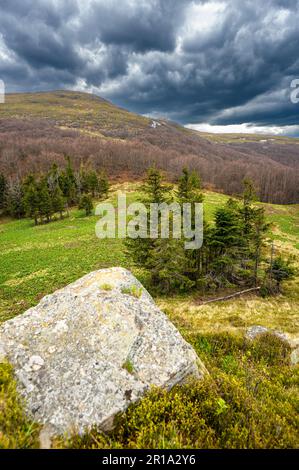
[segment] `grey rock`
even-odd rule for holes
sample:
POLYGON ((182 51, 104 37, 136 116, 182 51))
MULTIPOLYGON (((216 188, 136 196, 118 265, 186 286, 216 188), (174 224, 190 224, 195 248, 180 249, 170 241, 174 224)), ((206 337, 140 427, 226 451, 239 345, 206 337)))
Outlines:
POLYGON ((51 449, 52 445, 52 436, 54 432, 55 434, 55 430, 53 428, 52 430, 50 426, 45 425, 41 430, 39 436, 40 449, 45 449, 43 450, 50 449, 51 449))
POLYGON ((121 268, 112 268, 91 273, 68 286, 42 299, 40 303, 23 314, 4 323, 0 328, 0 351, 13 365, 18 382, 19 390, 25 399, 28 414, 36 421, 45 426, 45 446, 49 445, 49 434, 58 434, 76 432, 81 433, 96 425, 104 432, 112 428, 115 415, 126 410, 129 405, 142 397, 151 386, 170 388, 187 380, 190 376, 201 378, 207 371, 193 349, 183 338, 166 316, 156 306, 150 295, 130 272, 121 268), (129 293, 133 285, 138 291, 139 299, 129 293))
POLYGON ((256 325, 251 327, 247 330, 245 335, 247 339, 252 340, 256 339, 259 336, 265 334, 271 334, 277 337, 288 344, 291 349, 290 360, 290 365, 297 365, 299 362, 299 338, 292 338, 289 334, 261 326, 256 325))

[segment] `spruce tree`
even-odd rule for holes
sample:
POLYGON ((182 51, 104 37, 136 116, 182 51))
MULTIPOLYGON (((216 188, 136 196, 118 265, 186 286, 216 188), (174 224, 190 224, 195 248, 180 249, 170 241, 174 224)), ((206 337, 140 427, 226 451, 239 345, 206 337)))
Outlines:
MULTIPOLYGON (((183 217, 183 204, 191 204, 191 227, 193 231, 195 228, 195 204, 202 203, 204 199, 201 189, 201 180, 198 174, 194 171, 190 172, 188 168, 184 168, 178 182, 178 189, 176 193, 179 204, 180 203, 183 217)), ((186 273, 192 282, 197 282, 197 279, 202 276, 204 246, 200 249, 192 250, 186 250, 185 255, 186 261, 185 265, 186 273)), ((208 228, 207 223, 204 223, 204 233, 208 228)))
POLYGON ((194 171, 190 172, 187 168, 183 168, 181 177, 179 178, 177 194, 178 199, 181 204, 186 203, 195 203, 195 202, 199 203, 203 201, 203 196, 201 192, 201 181, 199 175, 194 171))
POLYGON ((169 200, 169 192, 171 188, 163 182, 163 177, 161 172, 155 167, 152 167, 148 169, 145 181, 141 189, 143 195, 142 200, 143 203, 155 203, 160 204, 169 200))
POLYGON ((87 175, 87 183, 88 191, 91 193, 93 198, 97 196, 99 193, 99 180, 96 172, 92 170, 87 175))
POLYGON ((98 178, 98 194, 101 199, 104 199, 108 197, 109 191, 109 181, 107 175, 105 171, 101 171, 98 178))
POLYGON ((39 205, 39 194, 37 184, 34 175, 29 175, 25 181, 24 186, 24 205, 27 216, 33 219, 36 225, 38 225, 39 205))
POLYGON ((38 186, 38 196, 39 200, 38 202, 39 216, 42 222, 45 217, 46 222, 49 223, 53 214, 53 207, 50 192, 48 187, 46 178, 44 176, 39 183, 38 186))
POLYGON ((71 205, 77 202, 77 193, 76 180, 72 166, 70 157, 66 157, 67 163, 66 169, 59 176, 59 185, 68 204, 71 205))
POLYGON ((265 237, 269 229, 271 224, 267 223, 265 215, 265 211, 263 207, 255 209, 253 221, 254 230, 252 235, 253 257, 254 263, 253 274, 255 286, 257 286, 258 282, 258 273, 260 264, 262 257, 262 250, 264 246, 265 242, 265 237))
POLYGON ((65 209, 66 202, 62 192, 59 185, 57 185, 55 189, 53 191, 51 195, 51 198, 53 213, 59 213, 61 220, 63 217, 63 213, 65 209))
POLYGON ((282 282, 288 280, 292 279, 295 275, 296 271, 292 263, 291 259, 285 259, 281 256, 277 256, 273 261, 271 268, 271 273, 270 272, 270 267, 267 271, 267 275, 271 274, 271 278, 271 280, 275 280, 276 284, 275 288, 273 290, 273 286, 270 285, 270 287, 274 293, 281 292, 281 286, 282 282))
MULTIPOLYGON (((139 202, 143 203, 147 209, 148 231, 148 235, 149 237, 150 225, 150 204, 154 203, 159 204, 167 201, 169 197, 167 187, 163 182, 163 178, 160 171, 153 167, 147 170, 145 181, 141 187, 141 194, 139 198, 139 202)), ((128 239, 126 241, 126 247, 134 262, 139 266, 148 267, 152 255, 152 251, 158 240, 147 238, 128 239)), ((158 221, 158 232, 160 227, 160 221, 158 221)))
POLYGON ((6 192, 8 184, 7 185, 7 181, 4 175, 4 174, 1 173, 0 176, 0 211, 4 209, 6 192))
POLYGON ((215 225, 212 231, 210 245, 212 256, 210 272, 214 274, 216 280, 220 288, 228 282, 237 282, 239 276, 238 272, 240 265, 241 254, 240 250, 242 246, 242 229, 240 221, 236 212, 228 204, 225 206, 217 209, 215 215, 215 225))
POLYGON ((186 255, 183 240, 168 239, 159 239, 155 241, 149 255, 146 265, 151 274, 151 280, 153 287, 164 294, 168 294, 173 291, 186 291, 193 287, 195 284, 186 274, 186 255))
POLYGON ((6 189, 6 193, 5 198, 4 205, 7 213, 13 217, 20 219, 25 215, 24 198, 24 193, 22 184, 18 178, 16 180, 10 181, 6 189))
POLYGON ((60 174, 58 168, 58 166, 54 163, 51 168, 47 176, 47 184, 50 196, 52 207, 53 214, 59 213, 61 218, 63 217, 63 213, 65 209, 66 203, 66 199, 63 195, 60 185, 60 174))
MULTIPOLYGON (((127 245, 132 256, 136 264, 141 267, 145 268, 149 271, 151 278, 151 282, 154 288, 161 292, 166 293, 176 290, 188 290, 196 283, 187 276, 187 262, 186 251, 184 245, 184 241, 173 237, 173 222, 171 216, 169 222, 169 239, 161 238, 161 213, 158 214, 158 226, 155 228, 157 232, 157 238, 149 239, 140 238, 135 240, 127 240, 127 245)), ((161 172, 155 168, 149 168, 146 179, 142 187, 142 195, 141 199, 148 211, 148 222, 150 219, 150 210, 151 204, 161 204, 174 202, 171 192, 171 186, 164 184, 161 172)), ((148 234, 150 228, 148 225, 148 234)))
POLYGON ((79 209, 81 209, 85 210, 86 217, 92 214, 93 206, 92 198, 91 195, 87 194, 83 194, 85 195, 82 195, 79 203, 79 209))
POLYGON ((244 190, 242 196, 242 204, 239 210, 240 218, 242 229, 242 240, 243 244, 242 248, 243 252, 243 266, 252 273, 247 277, 250 282, 250 276, 254 285, 258 285, 258 273, 262 255, 262 249, 264 245, 265 238, 270 225, 266 221, 264 208, 255 204, 258 200, 253 182, 248 179, 243 180, 244 190))

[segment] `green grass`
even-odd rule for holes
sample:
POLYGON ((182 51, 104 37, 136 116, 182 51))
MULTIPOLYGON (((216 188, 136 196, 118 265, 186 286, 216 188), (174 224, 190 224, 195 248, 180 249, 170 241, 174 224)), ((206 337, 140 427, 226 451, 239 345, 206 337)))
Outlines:
POLYGON ((273 231, 271 237, 273 239, 293 246, 297 250, 299 250, 299 212, 298 205, 277 205, 265 204, 266 212, 267 216, 269 220, 273 225, 273 231))
POLYGON ((143 289, 138 287, 134 285, 128 288, 124 288, 120 291, 124 294, 132 296, 138 299, 142 296, 143 289))
POLYGON ((1 288, 0 301, 0 321, 6 320, 20 313, 29 307, 35 305, 41 297, 62 287, 91 271, 103 268, 120 265, 126 267, 131 267, 124 253, 122 242, 118 240, 100 240, 96 238, 95 232, 96 216, 85 217, 81 211, 73 210, 70 218, 47 225, 35 227, 30 220, 14 221, 0 225, 0 284, 1 288))
POLYGON ((100 289, 105 291, 109 291, 113 290, 113 287, 111 285, 107 284, 102 284, 104 285, 100 285, 100 289))
MULTIPOLYGON (((95 234, 96 216, 85 217, 84 212, 74 209, 68 218, 37 227, 29 220, 12 221, 4 220, 0 221, 0 322, 13 317, 38 303, 41 297, 58 289, 94 270, 115 266, 121 266, 132 270, 142 282, 146 284, 146 276, 142 271, 133 267, 131 261, 126 254, 122 240, 99 240, 95 234)), ((275 225, 273 235, 280 249, 298 256, 297 246, 299 239, 296 235, 296 229, 299 219, 298 206, 278 206, 266 205, 268 215, 275 225)), ((264 320, 275 315, 277 325, 282 318, 282 328, 286 314, 290 319, 294 328, 294 322, 287 311, 292 309, 294 314, 298 314, 298 302, 299 294, 294 282, 288 296, 270 301, 258 300, 264 320)), ((178 298, 161 299, 161 305, 172 312, 173 318, 182 317, 181 323, 185 322, 185 316, 190 314, 189 322, 201 314, 210 329, 211 321, 207 321, 208 316, 213 317, 213 311, 217 312, 217 306, 205 307, 198 315, 193 311, 198 309, 190 297, 179 296, 178 298)), ((247 312, 258 320, 253 311, 253 306, 240 299, 225 304, 220 310, 225 313, 223 317, 223 326, 231 326, 226 317, 236 315, 247 319, 247 312)), ((139 186, 136 182, 114 185, 110 199, 115 205, 118 191, 126 192, 128 205, 139 197, 139 186)), ((222 194, 205 192, 205 214, 208 220, 212 219, 216 209, 227 201, 228 197, 222 194)), ((220 318, 215 312, 214 320, 220 318)))
MULTIPOLYGON (((83 437, 75 436, 70 440, 58 439, 54 445, 58 447, 103 448, 118 447, 123 448, 146 447, 159 448, 202 447, 271 448, 298 447, 298 437, 296 433, 298 401, 298 369, 287 366, 285 345, 265 337, 262 343, 247 344, 244 340, 244 329, 256 323, 288 332, 296 336, 299 330, 299 291, 298 278, 287 284, 283 295, 267 299, 253 296, 202 306, 197 294, 157 298, 157 302, 188 341, 192 343, 211 374, 201 382, 176 388, 169 392, 153 390, 144 400, 130 408, 128 412, 119 418, 115 431, 106 437, 96 430, 83 437)), ((42 297, 94 270, 116 266, 129 268, 146 287, 146 273, 133 267, 121 240, 98 240, 95 235, 96 216, 85 217, 82 211, 73 209, 69 218, 35 228, 31 220, 0 220, 0 323, 37 304, 42 297)), ((10 366, 0 364, 0 447, 38 447, 38 427, 24 416, 10 366)), ((266 205, 266 211, 273 224, 272 235, 278 250, 298 256, 298 206, 278 206, 266 205)), ((210 221, 217 207, 225 203, 227 196, 205 191, 205 215, 210 221)), ((116 203, 116 190, 126 191, 129 204, 138 197, 139 185, 127 183, 114 186, 110 200, 116 203)), ((125 369, 132 370, 128 362, 125 369)))
POLYGON ((133 374, 134 370, 134 367, 132 363, 128 358, 123 365, 123 369, 128 370, 126 371, 130 374, 133 374))

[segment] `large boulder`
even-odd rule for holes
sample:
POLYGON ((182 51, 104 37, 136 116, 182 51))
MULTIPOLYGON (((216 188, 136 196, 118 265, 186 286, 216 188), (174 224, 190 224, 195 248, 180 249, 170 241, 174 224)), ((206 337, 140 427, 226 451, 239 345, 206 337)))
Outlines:
POLYGON ((112 429, 115 415, 126 410, 129 405, 139 399, 152 386, 170 388, 185 381, 190 376, 201 378, 207 371, 190 345, 185 341, 170 321, 157 307, 149 294, 129 271, 119 268, 112 268, 91 273, 70 285, 42 299, 40 303, 23 314, 3 324, 0 329, 0 354, 8 359, 14 368, 20 391, 24 398, 28 413, 36 421, 44 425, 51 434, 77 432, 81 433, 96 425, 104 431, 112 429))

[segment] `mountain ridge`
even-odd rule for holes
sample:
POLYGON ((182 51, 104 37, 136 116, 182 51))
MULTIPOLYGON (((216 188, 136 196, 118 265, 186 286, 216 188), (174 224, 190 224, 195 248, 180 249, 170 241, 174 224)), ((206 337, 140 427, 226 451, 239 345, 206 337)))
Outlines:
POLYGON ((53 92, 15 93, 7 95, 5 104, 0 106, 0 170, 11 176, 23 177, 28 171, 42 171, 50 162, 63 163, 63 154, 69 154, 74 157, 76 165, 81 161, 86 161, 97 167, 103 167, 113 174, 128 173, 139 178, 150 164, 156 164, 174 178, 179 174, 183 166, 188 166, 201 174, 204 185, 231 194, 240 193, 244 177, 255 180, 260 197, 266 202, 287 203, 299 203, 299 139, 258 135, 234 135, 204 134, 163 119, 154 119, 136 114, 119 107, 97 95, 67 90, 58 90, 53 92), (47 161, 42 160, 46 153, 47 161))

